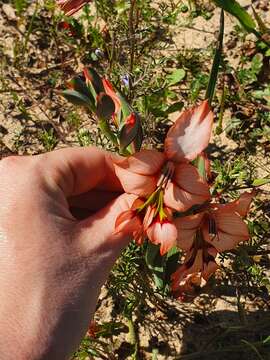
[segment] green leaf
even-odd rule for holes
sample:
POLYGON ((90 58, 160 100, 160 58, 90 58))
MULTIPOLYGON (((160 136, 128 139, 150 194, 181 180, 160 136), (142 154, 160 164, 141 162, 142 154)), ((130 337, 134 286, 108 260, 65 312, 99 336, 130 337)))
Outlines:
POLYGON ((258 12, 257 13, 255 9, 252 5, 252 8, 254 16, 255 19, 261 32, 262 34, 263 32, 263 34, 268 32, 269 30, 260 16, 258 12))
POLYGON ((184 103, 182 102, 178 102, 171 104, 166 111, 166 114, 169 114, 182 110, 182 109, 184 105, 184 103))
POLYGON ((245 29, 250 32, 255 32, 257 33, 256 29, 256 25, 253 19, 252 18, 244 8, 235 0, 213 0, 215 4, 235 17, 236 17, 245 29))
POLYGON ((216 49, 212 67, 209 80, 205 98, 208 99, 209 105, 211 105, 213 98, 215 90, 218 77, 218 74, 220 66, 222 59, 223 39, 224 35, 224 12, 222 8, 220 16, 220 23, 219 36, 216 49))
POLYGON ((92 95, 89 89, 84 81, 78 76, 76 77, 74 77, 69 83, 73 90, 77 91, 77 92, 81 93, 87 97, 88 97, 90 102, 94 103, 94 100, 92 95))
POLYGON ((205 160, 204 156, 200 155, 196 158, 196 166, 201 177, 205 180, 207 180, 207 176, 205 166, 205 160))
POLYGON ((84 73, 86 79, 90 81, 97 95, 105 91, 104 88, 101 77, 99 75, 94 69, 90 67, 91 68, 85 68, 84 73))
POLYGON ((110 96, 104 93, 100 93, 98 96, 97 101, 96 116, 97 114, 98 118, 103 119, 110 120, 115 111, 115 106, 113 101, 110 96))
POLYGON ((185 78, 186 74, 185 70, 183 69, 176 69, 173 73, 169 74, 166 78, 167 81, 169 86, 170 86, 174 85, 178 83, 185 78))
POLYGON ((262 178, 260 179, 255 179, 252 184, 254 186, 260 186, 270 183, 270 178, 262 178))
POLYGON ((91 108, 91 105, 89 101, 89 98, 82 94, 77 91, 73 90, 64 90, 62 93, 63 96, 70 102, 75 105, 83 106, 89 108, 91 108))

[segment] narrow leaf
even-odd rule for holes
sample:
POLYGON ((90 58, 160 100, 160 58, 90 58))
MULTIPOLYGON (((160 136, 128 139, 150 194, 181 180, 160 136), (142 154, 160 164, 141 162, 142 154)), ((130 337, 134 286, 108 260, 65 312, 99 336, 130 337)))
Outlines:
POLYGON ((111 97, 104 93, 100 93, 98 96, 97 101, 96 116, 97 114, 98 118, 103 119, 110 120, 113 115, 115 111, 115 106, 113 101, 111 98, 111 97))
POLYGON ((253 19, 252 18, 244 8, 235 0, 213 0, 217 6, 218 6, 232 15, 238 19, 239 21, 247 31, 252 32, 256 31, 256 25, 253 19))
POLYGON ((209 80, 205 98, 208 99, 209 105, 211 105, 215 91, 218 75, 219 70, 222 59, 223 40, 224 34, 224 12, 222 8, 220 16, 220 24, 219 35, 216 49, 212 67, 209 80))
POLYGON ((255 179, 252 184, 254 186, 260 186, 270 183, 270 179, 268 178, 263 178, 259 179, 255 179))
POLYGON ((101 77, 98 74, 93 68, 85 68, 84 71, 84 75, 87 80, 90 81, 97 95, 102 92, 105 92, 101 77))
POLYGON ((85 82, 85 81, 82 80, 80 76, 76 76, 68 83, 69 87, 78 92, 83 94, 84 95, 89 98, 89 101, 93 102, 93 100, 94 100, 90 91, 85 82))
POLYGON ((83 106, 89 108, 91 108, 91 105, 89 101, 89 98, 82 94, 77 91, 73 90, 64 90, 62 93, 63 96, 70 102, 75 105, 83 106))
POLYGON ((269 30, 260 16, 253 6, 252 7, 252 8, 254 16, 255 19, 261 32, 262 34, 263 32, 263 34, 268 32, 269 30))
MULTIPOLYGON (((120 141, 120 146, 121 150, 125 149, 128 145, 132 143, 137 137, 141 140, 141 135, 142 135, 140 131, 141 129, 141 122, 139 116, 135 113, 134 112, 129 115, 125 121, 125 123, 122 127, 120 131, 119 137, 120 141)), ((141 141, 139 141, 138 145, 140 146, 141 145, 141 141)))

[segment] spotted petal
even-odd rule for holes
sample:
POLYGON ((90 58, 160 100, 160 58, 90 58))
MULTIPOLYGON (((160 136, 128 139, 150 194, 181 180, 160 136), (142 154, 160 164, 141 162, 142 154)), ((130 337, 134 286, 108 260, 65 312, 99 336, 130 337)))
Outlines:
POLYGON ((57 0, 57 3, 60 8, 64 11, 67 16, 71 16, 72 15, 78 11, 86 4, 90 2, 92 0, 57 0))
POLYGON ((197 155, 201 153, 208 145, 210 139, 213 121, 213 114, 206 100, 200 105, 188 110, 184 111, 176 121, 174 125, 170 129, 165 140, 165 153, 167 158, 176 162, 190 161, 195 159, 197 155))

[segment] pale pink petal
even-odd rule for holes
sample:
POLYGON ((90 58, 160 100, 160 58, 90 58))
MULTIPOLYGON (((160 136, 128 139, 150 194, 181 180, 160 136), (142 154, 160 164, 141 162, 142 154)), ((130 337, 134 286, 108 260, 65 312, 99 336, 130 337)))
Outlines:
POLYGON ((127 210, 122 213, 117 217, 115 225, 115 229, 114 234, 122 233, 127 234, 131 234, 143 225, 139 217, 134 214, 134 211, 130 210, 127 210))
POLYGON ((176 165, 174 174, 173 179, 172 181, 178 185, 181 188, 189 193, 199 195, 205 198, 205 200, 209 199, 210 197, 209 187, 208 185, 200 176, 197 169, 193 166, 192 165, 183 163, 183 164, 176 165))
POLYGON ((229 234, 241 236, 248 238, 249 238, 249 233, 247 225, 237 213, 233 212, 229 212, 221 210, 218 210, 214 212, 214 217, 218 230, 229 234))
POLYGON ((174 219, 175 224, 178 230, 179 231, 192 229, 193 230, 198 228, 201 223, 204 213, 198 213, 198 214, 187 216, 182 217, 178 217, 174 219))
POLYGON ((178 231, 177 246, 181 249, 185 251, 187 251, 191 249, 193 245, 194 241, 194 237, 196 233, 196 230, 194 229, 188 229, 190 230, 186 230, 178 231))
POLYGON ((168 222, 165 222, 161 223, 157 221, 156 221, 149 227, 147 231, 147 235, 150 241, 155 244, 160 244, 160 254, 163 255, 167 252, 174 246, 176 245, 177 233, 176 227, 172 223, 168 222))
POLYGON ((178 234, 177 243, 178 247, 185 251, 186 251, 190 250, 193 245, 194 241, 194 237, 199 226, 201 222, 203 215, 204 214, 200 213, 199 214, 188 216, 176 218, 174 220, 175 225, 177 229, 178 234))
POLYGON ((153 221, 154 216, 156 211, 156 207, 152 206, 148 206, 144 217, 143 224, 144 231, 146 231, 153 221))
POLYGON ((161 170, 162 166, 165 161, 165 157, 164 154, 155 150, 143 150, 138 152, 133 155, 126 158, 113 158, 114 163, 120 167, 129 171, 133 173, 144 175, 154 175, 161 170))
POLYGON ((239 199, 232 203, 235 205, 235 210, 240 216, 245 217, 247 214, 249 210, 251 202, 253 198, 256 194, 256 192, 255 190, 251 192, 244 192, 244 193, 240 195, 239 199))
POLYGON ((210 139, 213 121, 213 114, 206 99, 206 101, 191 109, 184 111, 176 121, 174 125, 170 129, 165 140, 165 153, 168 159, 170 159, 176 162, 189 161, 194 160, 198 154, 202 152, 208 145, 210 139))
POLYGON ((132 194, 133 194, 144 197, 150 195, 156 188, 157 181, 155 177, 153 176, 146 176, 138 174, 133 173, 114 164, 116 176, 118 177, 123 188, 125 192, 132 194))
POLYGON ((219 252, 227 251, 233 249, 242 241, 247 240, 247 238, 242 236, 237 236, 225 233, 221 231, 218 231, 218 233, 216 236, 212 236, 210 237, 208 230, 206 226, 204 226, 203 229, 203 234, 204 240, 211 244, 215 249, 219 252))
POLYGON ((165 205, 177 211, 182 212, 186 211, 192 207, 194 205, 198 205, 204 203, 206 199, 205 196, 202 196, 194 194, 190 194, 190 193, 185 191, 178 186, 171 182, 172 183, 169 183, 164 193, 164 201, 165 205))

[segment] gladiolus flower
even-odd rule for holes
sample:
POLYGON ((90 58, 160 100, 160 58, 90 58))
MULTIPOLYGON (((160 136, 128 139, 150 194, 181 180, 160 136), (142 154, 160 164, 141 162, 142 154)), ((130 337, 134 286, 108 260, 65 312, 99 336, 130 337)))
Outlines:
POLYGON ((185 211, 198 204, 206 202, 210 197, 208 185, 200 176, 197 169, 192 165, 187 162, 196 158, 208 144, 210 137, 213 120, 213 115, 206 100, 201 105, 186 111, 180 116, 174 125, 169 131, 165 141, 165 151, 162 153, 155 150, 143 150, 129 157, 118 160, 114 160, 115 171, 125 191, 145 199, 145 203, 137 209, 138 214, 144 212, 145 216, 143 223, 143 232, 148 235, 149 240, 157 244, 161 244, 161 253, 163 254, 176 244, 176 228, 173 220, 169 214, 172 210, 179 211, 185 211))
POLYGON ((198 154, 206 147, 209 142, 213 119, 213 115, 210 109, 207 100, 199 106, 184 112, 169 131, 165 141, 165 149, 164 154, 155 150, 143 150, 127 158, 115 162, 115 171, 125 191, 132 194, 145 197, 149 196, 158 189, 164 192, 164 204, 169 207, 177 211, 185 211, 194 205, 202 203, 209 199, 209 191, 207 183, 200 177, 197 169, 186 162, 195 159, 198 154), (193 141, 197 138, 197 142, 193 141))
POLYGON ((242 217, 246 216, 255 192, 250 193, 246 192, 240 196, 238 200, 232 202, 227 204, 210 204, 201 212, 197 214, 180 218, 174 220, 178 231, 178 237, 177 241, 178 247, 187 252, 183 265, 172 275, 172 290, 178 293, 180 288, 184 289, 189 279, 191 275, 197 274, 203 279, 207 281, 211 275, 215 272, 218 267, 215 261, 217 254, 224 251, 233 249, 241 242, 249 239, 249 233, 248 228, 242 217))
POLYGON ((57 5, 64 11, 67 16, 71 16, 72 15, 78 11, 85 5, 91 1, 92 0, 57 0, 57 5))

